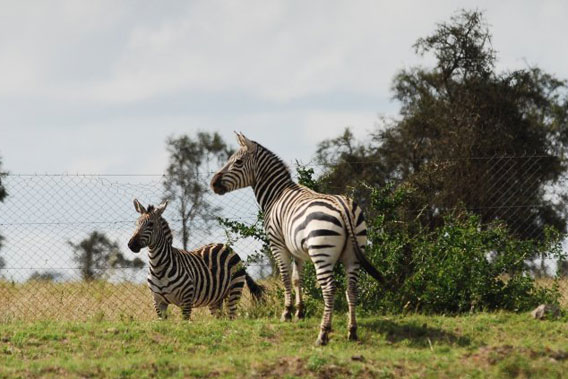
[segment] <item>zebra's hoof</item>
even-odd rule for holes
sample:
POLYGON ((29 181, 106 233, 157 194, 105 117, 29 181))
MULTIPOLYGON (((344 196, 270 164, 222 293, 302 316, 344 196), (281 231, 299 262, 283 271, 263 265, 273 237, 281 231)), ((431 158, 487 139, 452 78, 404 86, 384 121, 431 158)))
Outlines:
POLYGON ((280 320, 283 322, 290 322, 292 319, 292 313, 290 311, 286 310, 282 313, 280 320))
POLYGON ((317 339, 315 343, 316 346, 323 346, 327 345, 329 341, 329 337, 327 333, 325 333, 321 332, 317 339))
POLYGON ((297 310, 295 315, 299 321, 305 318, 305 312, 303 306, 297 308, 297 310))
POLYGON ((353 327, 349 328, 348 336, 348 340, 351 341, 357 341, 358 339, 357 333, 357 329, 356 327, 353 327))

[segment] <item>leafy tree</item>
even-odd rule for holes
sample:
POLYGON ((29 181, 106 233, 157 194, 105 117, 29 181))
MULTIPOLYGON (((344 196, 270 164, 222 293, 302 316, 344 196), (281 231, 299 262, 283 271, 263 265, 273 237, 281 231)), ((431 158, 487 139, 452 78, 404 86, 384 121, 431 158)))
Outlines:
MULTIPOLYGON (((7 192, 2 182, 2 180, 7 174, 8 173, 2 171, 2 161, 0 157, 0 202, 3 202, 6 196, 7 196, 7 192)), ((0 270, 4 268, 5 266, 5 260, 0 255, 0 270)), ((1 234, 0 236, 0 248, 1 250, 4 238, 1 234)))
POLYGON ((260 277, 278 276, 279 272, 276 260, 271 251, 268 238, 264 228, 264 215, 262 211, 259 211, 255 223, 249 225, 239 221, 231 220, 224 218, 219 218, 218 222, 224 228, 230 245, 242 238, 253 238, 261 243, 261 247, 253 253, 248 255, 246 261, 247 265, 255 265, 260 267, 259 273, 260 277), (265 268, 269 268, 270 272, 266 275, 265 268))
POLYGON ((543 238, 546 224, 561 230, 566 227, 566 196, 556 195, 553 200, 545 196, 546 189, 558 182, 566 170, 565 160, 568 144, 568 82, 560 80, 536 67, 499 73, 495 71, 496 53, 491 44, 491 35, 481 12, 463 10, 448 22, 439 24, 430 36, 418 39, 414 47, 419 55, 433 55, 436 64, 432 68, 416 67, 402 70, 395 76, 393 84, 394 98, 401 104, 400 119, 384 121, 366 143, 357 143, 349 131, 336 139, 322 142, 317 152, 318 162, 330 166, 323 176, 322 185, 328 190, 343 191, 362 179, 376 187, 392 181, 410 183, 416 191, 416 203, 408 205, 416 210, 423 224, 432 228, 444 224, 440 210, 456 208, 461 204, 480 215, 483 223, 498 219, 505 221, 518 236, 524 238, 543 238))
POLYGON ((61 273, 50 271, 40 272, 36 271, 29 277, 28 281, 43 281, 52 282, 62 277, 61 273))
POLYGON ((131 260, 124 258, 123 254, 121 253, 117 242, 110 241, 105 234, 94 230, 89 236, 77 244, 70 241, 67 242, 72 248, 74 253, 73 260, 80 265, 82 279, 86 281, 90 281, 102 278, 108 269, 115 268, 134 268, 138 269, 144 267, 143 261, 138 258, 131 260))
POLYGON ((226 160, 233 153, 218 133, 198 132, 195 138, 185 135, 176 138, 172 137, 167 140, 167 149, 170 155, 168 166, 163 184, 166 199, 177 204, 177 211, 181 219, 182 225, 181 231, 183 247, 187 250, 190 233, 190 229, 200 222, 206 225, 217 218, 220 208, 214 206, 207 200, 208 186, 206 176, 210 171, 210 164, 214 163, 217 165, 226 160))

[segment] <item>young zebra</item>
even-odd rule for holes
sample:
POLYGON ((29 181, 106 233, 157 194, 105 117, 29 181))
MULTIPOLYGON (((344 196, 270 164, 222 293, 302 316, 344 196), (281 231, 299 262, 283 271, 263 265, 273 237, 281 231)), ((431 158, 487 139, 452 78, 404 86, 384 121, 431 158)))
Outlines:
POLYGON ((230 319, 235 317, 237 305, 240 299, 245 281, 255 301, 262 298, 263 288, 252 279, 241 266, 241 259, 229 246, 222 244, 211 244, 192 251, 185 251, 172 247, 172 234, 167 222, 162 216, 168 201, 155 208, 151 204, 146 210, 136 198, 133 205, 140 216, 137 221, 135 231, 127 246, 137 254, 143 247, 148 247, 149 262, 148 285, 153 294, 156 312, 160 318, 166 318, 166 311, 169 304, 174 304, 182 308, 183 319, 190 319, 192 307, 209 306, 212 315, 220 315, 224 300, 227 304, 230 319))
POLYGON ((303 319, 304 311, 301 289, 304 260, 311 259, 315 266, 317 279, 322 288, 325 306, 320 332, 316 344, 323 345, 328 343, 334 302, 335 288, 333 277, 333 268, 338 260, 344 264, 347 276, 347 289, 346 294, 349 307, 349 322, 348 339, 357 340, 355 310, 360 265, 377 280, 383 282, 382 277, 367 259, 363 253, 366 242, 366 227, 361 208, 350 199, 343 196, 321 194, 293 182, 288 168, 277 156, 256 142, 248 140, 243 134, 237 134, 237 139, 241 147, 212 178, 211 185, 214 192, 221 195, 227 192, 249 186, 253 188, 257 200, 264 213, 264 226, 270 242, 271 249, 277 260, 280 272, 285 288, 285 308, 281 320, 286 321, 291 319, 293 309, 291 288, 293 283, 295 291, 296 316, 303 319), (293 272, 290 276, 291 263, 293 272))

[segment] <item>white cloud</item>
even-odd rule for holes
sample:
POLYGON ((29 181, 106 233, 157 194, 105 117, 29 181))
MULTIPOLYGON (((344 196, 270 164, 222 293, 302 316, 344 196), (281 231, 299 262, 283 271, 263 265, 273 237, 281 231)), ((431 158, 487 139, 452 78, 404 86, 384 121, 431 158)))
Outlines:
POLYGON ((562 49, 568 26, 563 19, 568 12, 568 3, 561 1, 464 1, 437 0, 426 3, 417 1, 200 1, 136 2, 55 0, 48 2, 4 2, 0 19, 0 138, 5 167, 18 171, 103 170, 113 172, 155 172, 165 165, 164 140, 171 133, 190 133, 197 129, 221 132, 229 141, 233 130, 243 130, 290 161, 295 158, 309 160, 319 140, 336 136, 347 126, 352 126, 357 136, 363 136, 372 129, 377 113, 392 113, 396 109, 386 103, 393 75, 400 69, 424 61, 415 56, 411 46, 417 38, 431 33, 437 22, 445 21, 459 8, 478 8, 486 11, 500 59, 499 67, 524 67, 526 62, 536 64, 563 77, 568 77, 568 49, 562 49), (140 157, 137 148, 150 144, 154 146, 140 157), (33 153, 24 152, 23 146, 33 146, 33 153))

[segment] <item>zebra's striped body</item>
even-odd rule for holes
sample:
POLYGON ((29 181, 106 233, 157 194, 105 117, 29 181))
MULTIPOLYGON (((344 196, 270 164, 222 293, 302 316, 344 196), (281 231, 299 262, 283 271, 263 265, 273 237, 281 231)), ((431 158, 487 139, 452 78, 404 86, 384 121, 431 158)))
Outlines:
POLYGON ((278 157, 265 148, 241 135, 237 135, 241 148, 230 158, 228 162, 212 179, 211 186, 216 193, 221 194, 243 187, 252 186, 257 200, 265 214, 265 230, 269 238, 271 249, 278 262, 279 268, 285 287, 285 309, 282 316, 282 320, 290 320, 292 313, 292 285, 294 286, 296 298, 296 314, 299 318, 303 317, 303 303, 301 294, 303 263, 310 258, 314 264, 318 281, 323 291, 325 305, 320 334, 316 343, 326 345, 331 327, 331 317, 333 309, 335 290, 333 275, 333 268, 338 260, 344 264, 348 282, 346 294, 349 306, 349 339, 357 339, 355 311, 359 267, 363 266, 376 280, 382 280, 379 274, 364 256, 363 251, 366 244, 366 226, 361 209, 350 199, 343 196, 321 194, 293 182, 288 168, 278 157))
POLYGON ((161 216, 167 204, 165 203, 156 208, 149 206, 147 211, 137 200, 134 200, 135 209, 141 214, 137 222, 137 228, 128 244, 129 248, 134 252, 139 252, 142 247, 149 247, 148 255, 149 259, 148 285, 154 296, 154 304, 159 317, 165 318, 168 305, 173 304, 181 307, 184 319, 189 319, 193 307, 208 306, 213 314, 219 314, 222 308, 223 302, 226 301, 230 319, 235 316, 236 308, 246 281, 254 297, 258 300, 262 293, 262 288, 255 283, 241 266, 241 259, 231 248, 223 244, 211 244, 192 251, 186 251, 178 249, 172 246, 172 234, 167 222, 161 216))

